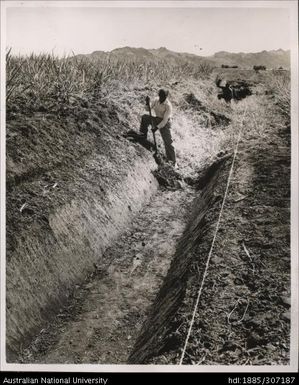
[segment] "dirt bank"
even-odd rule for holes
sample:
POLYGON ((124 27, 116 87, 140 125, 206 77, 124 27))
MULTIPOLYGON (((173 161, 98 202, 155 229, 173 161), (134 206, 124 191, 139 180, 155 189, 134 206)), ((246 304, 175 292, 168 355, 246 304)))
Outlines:
MULTIPOLYGON (((77 197, 51 213, 48 218, 48 226, 42 228, 35 226, 36 233, 23 234, 16 247, 12 258, 7 263, 7 303, 8 347, 18 349, 17 341, 25 341, 27 335, 36 332, 44 322, 49 320, 65 302, 71 293, 74 285, 80 283, 93 269, 94 263, 98 262, 105 250, 120 234, 140 209, 150 198, 157 188, 157 182, 151 173, 150 158, 147 162, 141 161, 135 163, 129 170, 123 180, 116 181, 112 189, 103 196, 100 186, 94 183, 88 192, 86 187, 84 199, 77 197)), ((85 176, 84 182, 85 188, 87 183, 87 168, 83 172, 85 176)), ((92 165, 97 166, 94 157, 92 165)), ((93 177, 90 182, 94 181, 93 177)))
POLYGON ((97 100, 93 105, 78 106, 77 114, 59 118, 52 116, 46 119, 38 114, 26 119, 21 125, 21 118, 17 117, 8 121, 7 194, 7 262, 6 266, 7 298, 7 351, 9 360, 13 359, 20 347, 42 328, 44 324, 56 314, 70 296, 75 284, 81 283, 93 269, 93 265, 130 222, 135 215, 156 191, 158 184, 152 173, 156 166, 151 154, 140 146, 130 145, 120 135, 126 125, 126 120, 118 127, 117 106, 101 106, 97 100), (88 112, 89 120, 80 123, 80 115, 88 112))
MULTIPOLYGON (((276 110, 273 100, 255 95, 238 104, 227 105, 217 101, 211 81, 196 83, 189 82, 176 86, 170 91, 175 109, 172 131, 177 152, 181 182, 174 191, 159 188, 153 172, 156 166, 150 153, 137 144, 130 143, 121 135, 127 128, 137 128, 147 88, 127 88, 125 93, 116 89, 110 92, 107 110, 97 101, 82 108, 98 119, 89 122, 82 133, 77 121, 72 123, 70 133, 75 152, 66 142, 70 121, 66 120, 64 129, 57 141, 43 127, 40 145, 45 147, 40 158, 33 160, 32 166, 22 169, 22 157, 30 157, 31 152, 22 149, 17 160, 9 159, 8 222, 7 304, 8 348, 10 362, 39 363, 178 363, 215 226, 228 174, 229 156, 215 163, 219 151, 230 154, 247 104, 248 109, 235 170, 203 295, 184 363, 242 363, 287 362, 289 325, 287 309, 289 302, 289 133, 276 110), (284 174, 284 184, 275 189, 275 180, 280 173, 284 174), (51 151, 48 170, 43 170, 42 165, 51 151), (55 158, 53 151, 57 142, 63 145, 55 158), (279 156, 279 161, 273 161, 273 148, 279 156), (276 345, 270 342, 276 333, 276 345), (273 259, 274 254, 282 257, 273 259), (266 246, 262 243, 269 238, 266 246)), ((21 127, 15 121, 9 134, 12 142, 17 146, 20 136, 12 133, 21 127)), ((32 140, 36 140, 35 157, 40 137, 33 135, 32 140)), ((158 135, 159 152, 164 150, 158 135)), ((30 136, 33 130, 22 130, 30 136)))
MULTIPOLYGON (((290 130, 268 98, 259 98, 259 110, 255 109, 257 100, 253 98, 247 101, 248 111, 244 121, 244 130, 229 192, 225 205, 208 272, 182 364, 213 365, 225 364, 266 365, 289 365, 290 339, 290 307, 291 303, 290 278, 290 130)), ((129 359, 129 363, 178 364, 180 360, 195 304, 220 209, 220 202, 208 209, 212 196, 209 185, 201 193, 193 208, 193 217, 177 249, 175 258, 129 359), (202 213, 207 212, 205 220, 202 213)), ((214 193, 222 197, 228 171, 224 168, 213 187, 214 193)), ((241 116, 242 108, 240 103, 236 112, 241 116)))
MULTIPOLYGON (((226 157, 222 162, 218 162, 216 167, 212 167, 212 173, 209 168, 206 174, 208 175, 205 185, 201 192, 197 191, 197 196, 193 202, 190 212, 189 220, 183 235, 178 243, 170 268, 152 308, 149 316, 143 327, 140 335, 129 358, 129 363, 145 363, 149 357, 158 356, 165 351, 177 347, 178 340, 173 330, 180 325, 174 325, 172 321, 182 302, 185 296, 191 264, 194 262, 194 258, 198 258, 197 249, 205 232, 209 230, 209 212, 215 212, 215 204, 219 209, 219 202, 223 193, 225 182, 227 176, 226 157)), ((204 255, 198 262, 200 266, 205 264, 204 255)))
POLYGON ((24 351, 20 361, 27 363, 70 363, 125 364, 148 313, 148 309, 153 301, 167 273, 178 240, 182 235, 189 212, 193 194, 193 190, 188 190, 165 191, 159 190, 157 195, 153 197, 119 239, 110 247, 106 251, 101 259, 97 263, 96 269, 83 285, 77 287, 66 308, 61 311, 58 315, 37 337, 28 349, 24 351))
MULTIPOLYGON (((56 115, 47 114, 36 111, 25 118, 14 111, 8 111, 7 136, 7 346, 8 361, 15 361, 20 349, 28 344, 33 336, 48 325, 53 318, 69 301, 75 286, 82 284, 94 269, 94 264, 102 264, 101 259, 105 251, 129 225, 131 221, 157 190, 158 183, 152 172, 156 167, 152 154, 141 146, 128 141, 121 135, 130 128, 138 129, 139 119, 144 110, 144 100, 149 88, 132 85, 123 88, 119 85, 107 94, 87 99, 75 98, 68 110, 56 115)), ((204 126, 201 115, 194 117, 191 110, 179 110, 185 101, 180 90, 173 90, 173 99, 176 106, 173 131, 181 174, 192 178, 203 165, 210 161, 217 152, 222 141, 221 128, 213 132, 204 126)), ((191 91, 200 90, 203 85, 190 84, 191 91)), ((158 135, 159 152, 165 151, 158 135)))

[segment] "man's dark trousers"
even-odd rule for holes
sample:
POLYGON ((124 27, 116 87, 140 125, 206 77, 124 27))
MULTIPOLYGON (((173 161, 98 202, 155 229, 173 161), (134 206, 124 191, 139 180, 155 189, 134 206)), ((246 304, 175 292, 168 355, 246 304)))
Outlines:
MULTIPOLYGON (((174 165, 176 162, 176 158, 175 151, 171 134, 171 124, 169 120, 166 125, 162 128, 159 130, 161 134, 164 143, 166 155, 167 160, 171 161, 174 165)), ((147 137, 148 129, 149 126, 152 126, 152 120, 155 127, 163 120, 162 118, 151 116, 145 113, 142 117, 140 127, 140 131, 143 135, 144 133, 145 138, 147 137)))

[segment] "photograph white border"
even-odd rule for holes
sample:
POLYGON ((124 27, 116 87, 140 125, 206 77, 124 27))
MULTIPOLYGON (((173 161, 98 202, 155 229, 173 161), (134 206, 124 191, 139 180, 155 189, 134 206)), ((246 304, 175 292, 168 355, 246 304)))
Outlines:
POLYGON ((0 203, 1 211, 1 234, 1 277, 0 296, 1 304, 0 353, 1 371, 44 372, 71 372, 75 373, 82 372, 98 373, 127 372, 206 372, 240 373, 257 372, 298 372, 298 239, 298 198, 299 194, 298 183, 298 34, 298 1, 192 1, 55 1, 9 1, 1 0, 1 138, 1 157, 0 161, 1 173, 1 199, 0 203), (43 364, 39 365, 33 364, 7 364, 5 357, 5 271, 5 204, 5 193, 6 189, 5 182, 5 82, 6 26, 6 10, 11 7, 107 7, 111 8, 126 7, 137 7, 141 8, 156 7, 185 8, 201 7, 212 8, 289 8, 291 16, 290 28, 291 42, 291 105, 292 109, 291 126, 292 143, 291 148, 291 264, 291 290, 292 294, 291 301, 291 334, 290 365, 284 366, 267 365, 263 366, 217 365, 204 365, 200 366, 186 365, 92 365, 73 364, 65 365, 60 364, 50 365, 43 364))

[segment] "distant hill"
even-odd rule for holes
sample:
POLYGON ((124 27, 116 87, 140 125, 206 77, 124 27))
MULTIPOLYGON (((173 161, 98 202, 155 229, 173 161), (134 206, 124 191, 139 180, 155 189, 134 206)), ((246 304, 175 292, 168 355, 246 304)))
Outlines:
POLYGON ((286 69, 290 69, 290 50, 286 51, 281 49, 268 51, 263 51, 255 53, 232 53, 224 51, 220 51, 209 57, 200 56, 188 53, 180 53, 169 50, 165 47, 161 47, 157 49, 151 49, 128 47, 120 47, 109 52, 101 51, 94 51, 93 53, 85 55, 77 55, 76 58, 88 58, 104 60, 109 58, 118 60, 122 59, 139 62, 150 61, 167 61, 174 64, 182 64, 186 63, 195 64, 201 64, 206 63, 218 67, 225 65, 231 66, 235 65, 241 68, 251 68, 255 65, 263 65, 269 68, 277 68, 282 67, 286 69))
POLYGON ((281 66, 286 69, 290 68, 290 50, 286 51, 281 49, 277 49, 279 50, 263 51, 255 53, 232 53, 223 51, 215 53, 214 55, 209 57, 209 60, 213 62, 218 66, 225 65, 237 65, 242 68, 251 68, 255 65, 263 65, 269 68, 277 68, 281 66))
POLYGON ((109 52, 99 51, 94 51, 93 53, 85 55, 77 55, 76 58, 87 58, 103 60, 108 59, 117 59, 121 60, 122 59, 139 62, 150 61, 158 62, 167 60, 169 63, 176 64, 185 64, 183 63, 197 64, 208 63, 214 66, 213 62, 206 58, 192 54, 175 52, 163 47, 156 49, 151 49, 128 47, 122 47, 113 50, 109 52))

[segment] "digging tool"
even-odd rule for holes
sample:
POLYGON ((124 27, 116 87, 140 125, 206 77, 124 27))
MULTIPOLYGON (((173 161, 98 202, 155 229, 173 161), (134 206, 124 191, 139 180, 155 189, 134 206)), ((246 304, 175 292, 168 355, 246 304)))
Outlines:
POLYGON ((154 130, 155 126, 154 121, 152 114, 150 105, 150 101, 148 99, 149 116, 150 114, 152 129, 153 137, 154 141, 155 151, 154 155, 158 153, 157 148, 156 138, 154 130))

